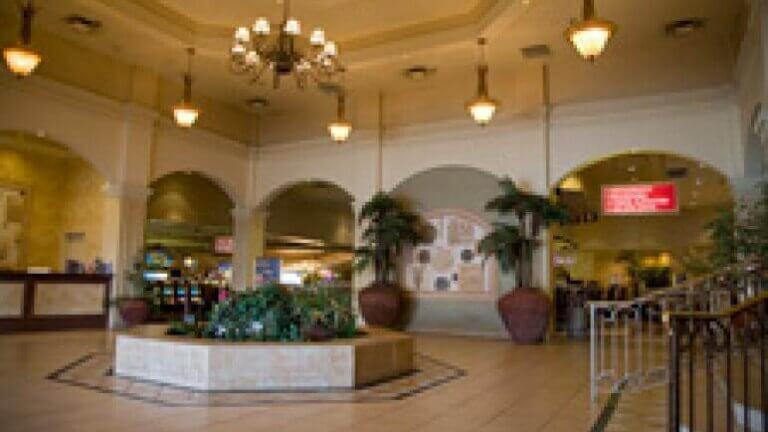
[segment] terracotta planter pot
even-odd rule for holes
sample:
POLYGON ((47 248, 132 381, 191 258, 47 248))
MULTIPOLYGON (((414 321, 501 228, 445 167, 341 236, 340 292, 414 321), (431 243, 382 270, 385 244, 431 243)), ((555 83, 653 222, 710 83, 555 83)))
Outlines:
POLYGON ((333 331, 322 325, 318 324, 313 324, 306 329, 305 333, 309 340, 315 342, 327 341, 333 339, 335 335, 333 331))
POLYGON ((499 299, 497 305, 503 322, 512 339, 515 343, 527 345, 541 343, 546 335, 549 318, 550 304, 549 299, 540 289, 532 288, 518 288, 506 294, 499 299))
POLYGON ((126 326, 130 327, 142 324, 147 320, 149 313, 149 308, 145 299, 122 299, 118 301, 118 306, 119 312, 126 326))
POLYGON ((399 322, 402 311, 402 294, 401 290, 397 285, 373 283, 368 287, 359 292, 358 298, 361 314, 367 325, 377 327, 393 327, 399 322))

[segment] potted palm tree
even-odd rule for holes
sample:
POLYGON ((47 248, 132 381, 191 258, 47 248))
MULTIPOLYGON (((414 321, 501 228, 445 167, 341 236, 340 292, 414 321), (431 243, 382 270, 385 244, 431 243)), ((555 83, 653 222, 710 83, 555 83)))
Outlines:
POLYGON ((541 289, 532 286, 533 262, 533 253, 540 246, 539 236, 541 228, 555 222, 564 222, 567 218, 567 213, 562 206, 552 203, 548 198, 523 191, 510 179, 504 178, 499 183, 502 193, 486 204, 486 210, 495 211, 502 215, 513 214, 517 223, 499 222, 493 223, 493 230, 479 242, 478 249, 486 258, 495 257, 502 272, 514 271, 516 285, 515 289, 500 297, 497 304, 502 320, 511 337, 516 343, 529 344, 541 342, 546 334, 550 308, 549 299, 541 289))
POLYGON ((362 229, 361 240, 364 245, 356 250, 356 269, 361 272, 372 265, 374 272, 374 281, 358 294, 361 315, 367 324, 373 326, 391 327, 398 323, 402 308, 402 297, 400 287, 395 279, 395 266, 396 260, 405 245, 417 243, 421 237, 417 215, 406 210, 402 204, 384 192, 378 192, 361 208, 358 223, 362 229))

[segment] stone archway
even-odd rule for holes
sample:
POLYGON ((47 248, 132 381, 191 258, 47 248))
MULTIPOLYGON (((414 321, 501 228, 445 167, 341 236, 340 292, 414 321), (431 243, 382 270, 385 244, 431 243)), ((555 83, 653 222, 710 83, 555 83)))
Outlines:
POLYGON ((46 267, 56 271, 92 268, 95 259, 104 259, 104 226, 106 221, 104 187, 106 180, 103 174, 88 161, 64 145, 26 132, 0 132, 0 187, 2 194, 0 228, 0 268, 24 270, 28 267, 46 267))

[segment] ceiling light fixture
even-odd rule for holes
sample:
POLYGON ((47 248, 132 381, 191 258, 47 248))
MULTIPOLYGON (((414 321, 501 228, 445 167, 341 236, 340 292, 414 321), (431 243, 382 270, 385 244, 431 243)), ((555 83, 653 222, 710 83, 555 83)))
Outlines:
POLYGON ((187 49, 188 56, 187 71, 184 76, 184 92, 182 101, 173 107, 173 114, 177 125, 186 128, 190 128, 196 121, 199 115, 199 109, 191 102, 192 90, 192 77, 191 73, 192 63, 192 58, 195 52, 194 48, 191 47, 187 49))
POLYGON ((338 59, 338 46, 334 41, 326 40, 324 29, 316 28, 310 33, 309 39, 301 38, 301 23, 290 15, 290 0, 283 0, 283 19, 274 38, 270 39, 273 27, 265 17, 257 18, 251 27, 240 27, 235 30, 233 46, 230 51, 230 66, 233 73, 253 75, 251 82, 260 82, 262 75, 269 69, 273 74, 273 88, 278 89, 281 76, 293 75, 299 88, 303 88, 309 78, 317 82, 330 81, 343 69, 338 59))
POLYGON ((471 101, 467 103, 467 109, 472 118, 478 125, 483 126, 487 125, 493 117, 499 105, 497 101, 489 97, 487 79, 488 71, 488 67, 485 56, 485 52, 486 38, 478 38, 478 45, 480 54, 479 61, 477 68, 478 78, 477 96, 471 101))
POLYGON ((336 119, 328 124, 328 130, 331 137, 335 142, 340 143, 345 142, 350 136, 352 129, 352 124, 346 119, 345 112, 345 89, 339 89, 337 96, 337 115, 336 119))
POLYGON ((20 40, 18 44, 3 49, 3 55, 7 68, 15 75, 19 78, 29 76, 37 67, 41 61, 41 55, 30 48, 32 28, 32 22, 35 11, 31 0, 21 6, 21 19, 20 40))
POLYGON ((574 21, 565 32, 566 38, 570 41, 581 56, 590 61, 594 61, 599 56, 603 53, 608 43, 617 30, 616 24, 610 21, 602 19, 596 17, 594 4, 594 0, 584 0, 583 9, 583 16, 581 21, 574 21))

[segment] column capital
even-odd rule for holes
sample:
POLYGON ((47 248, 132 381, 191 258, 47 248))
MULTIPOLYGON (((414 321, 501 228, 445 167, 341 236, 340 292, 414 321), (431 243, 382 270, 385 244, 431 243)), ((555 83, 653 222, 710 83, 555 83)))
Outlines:
POLYGON ((106 196, 117 198, 126 198, 147 199, 152 193, 152 189, 146 186, 133 184, 119 183, 107 182, 102 186, 102 190, 106 196))

